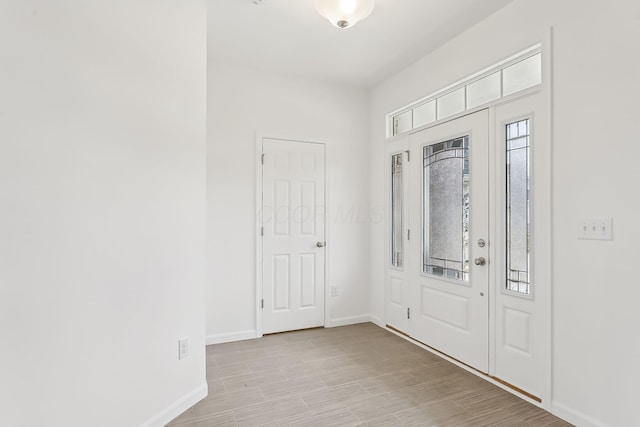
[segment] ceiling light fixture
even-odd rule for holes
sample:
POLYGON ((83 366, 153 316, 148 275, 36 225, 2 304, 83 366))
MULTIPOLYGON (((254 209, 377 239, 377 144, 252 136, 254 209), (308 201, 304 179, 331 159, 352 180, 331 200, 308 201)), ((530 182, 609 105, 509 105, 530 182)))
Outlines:
POLYGON ((353 27, 358 22, 369 16, 373 10, 374 6, 374 0, 316 0, 316 8, 318 13, 327 19, 335 26, 342 29, 353 27))

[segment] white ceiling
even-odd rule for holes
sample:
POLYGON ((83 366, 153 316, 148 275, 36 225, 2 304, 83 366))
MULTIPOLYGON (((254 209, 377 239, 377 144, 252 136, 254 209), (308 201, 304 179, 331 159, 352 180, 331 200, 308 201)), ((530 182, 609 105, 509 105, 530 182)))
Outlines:
POLYGON ((412 63, 513 0, 376 0, 374 12, 369 17, 352 28, 341 30, 334 27, 316 12, 314 0, 263 0, 261 5, 254 4, 252 0, 209 0, 208 25, 208 54, 211 59, 240 64, 281 73, 361 87, 370 87, 412 63))

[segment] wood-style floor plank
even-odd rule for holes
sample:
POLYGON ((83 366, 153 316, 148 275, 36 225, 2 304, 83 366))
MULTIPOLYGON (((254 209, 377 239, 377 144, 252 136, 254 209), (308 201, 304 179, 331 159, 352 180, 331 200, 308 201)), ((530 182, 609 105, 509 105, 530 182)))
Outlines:
POLYGON ((369 323, 329 329, 314 329, 267 336, 261 339, 207 346, 207 378, 210 395, 170 423, 172 427, 262 426, 269 427, 302 426, 309 427, 445 426, 462 427, 496 426, 505 427, 565 427, 571 425, 556 417, 377 326, 369 323))

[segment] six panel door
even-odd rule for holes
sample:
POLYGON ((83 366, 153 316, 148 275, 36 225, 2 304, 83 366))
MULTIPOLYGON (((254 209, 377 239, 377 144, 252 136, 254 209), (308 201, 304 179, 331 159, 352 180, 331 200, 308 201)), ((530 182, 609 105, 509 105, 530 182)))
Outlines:
POLYGON ((263 334, 324 326, 325 261, 325 146, 320 144, 271 139, 263 139, 263 200, 261 212, 263 231, 262 245, 263 297, 263 334))

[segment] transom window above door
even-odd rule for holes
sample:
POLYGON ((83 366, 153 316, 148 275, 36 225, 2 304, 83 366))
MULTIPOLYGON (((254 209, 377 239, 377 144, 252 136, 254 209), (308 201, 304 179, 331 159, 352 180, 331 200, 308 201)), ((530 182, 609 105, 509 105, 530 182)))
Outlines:
POLYGON ((492 65, 449 86, 427 96, 387 115, 387 138, 403 134, 443 119, 457 115, 465 111, 487 106, 502 98, 542 84, 542 60, 541 45, 539 44, 522 51, 502 61, 492 65))

